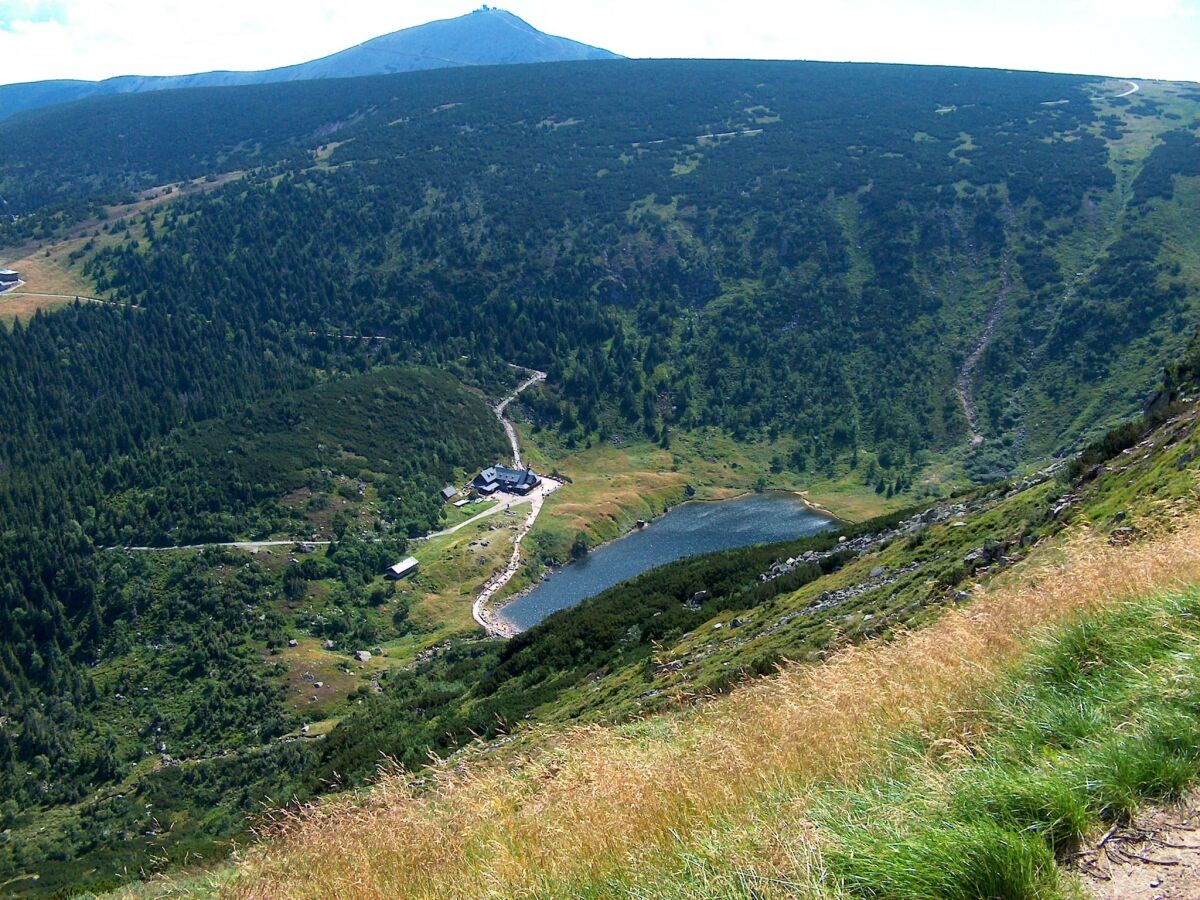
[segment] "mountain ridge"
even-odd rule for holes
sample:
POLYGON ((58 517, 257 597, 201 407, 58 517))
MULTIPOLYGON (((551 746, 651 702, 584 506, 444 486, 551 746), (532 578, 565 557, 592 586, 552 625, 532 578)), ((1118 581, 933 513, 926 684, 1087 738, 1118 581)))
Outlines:
POLYGON ((202 87, 233 86, 341 78, 482 65, 504 65, 575 60, 620 59, 619 54, 566 38, 547 34, 505 10, 486 6, 460 17, 437 20, 385 34, 317 59, 265 70, 220 70, 175 76, 123 75, 97 81, 61 79, 0 86, 0 120, 28 111, 99 96, 202 87))

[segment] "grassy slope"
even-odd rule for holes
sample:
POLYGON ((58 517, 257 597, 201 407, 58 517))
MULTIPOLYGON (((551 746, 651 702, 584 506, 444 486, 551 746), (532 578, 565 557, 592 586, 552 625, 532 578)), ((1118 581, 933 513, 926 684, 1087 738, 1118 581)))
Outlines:
MULTIPOLYGON (((738 447, 710 435, 676 437, 671 452, 642 444, 624 448, 594 448, 571 458, 548 452, 541 460, 575 477, 575 483, 551 501, 537 529, 549 546, 558 545, 582 528, 595 543, 615 536, 638 519, 650 517, 683 498, 683 485, 691 482, 702 496, 749 489, 760 475, 769 474, 770 447, 738 447)), ((879 557, 848 568, 817 588, 806 590, 769 611, 758 613, 736 640, 699 631, 670 650, 665 662, 682 662, 684 666, 664 682, 665 688, 691 695, 736 673, 749 654, 793 654, 805 641, 798 634, 804 623, 762 636, 774 621, 765 619, 802 608, 818 591, 859 583, 873 566, 902 567, 913 559, 905 548, 894 548, 879 557)), ((839 626, 848 640, 932 616, 919 607, 933 594, 927 583, 952 572, 963 553, 1002 527, 1010 527, 1024 516, 1044 515, 1049 489, 1041 495, 1031 494, 991 516, 954 532, 942 528, 930 539, 928 567, 899 584, 849 605, 839 626)), ((482 531, 426 547, 420 552, 429 584, 419 586, 418 614, 439 638, 468 627, 472 579, 492 561, 462 556, 466 544, 482 535, 482 531)), ((849 519, 865 518, 890 506, 868 489, 860 489, 851 473, 823 480, 782 476, 777 486, 790 488, 811 487, 815 498, 849 519)), ((1195 186, 1184 182, 1176 203, 1155 211, 1154 215, 1171 217, 1172 234, 1181 234, 1194 224, 1187 205, 1195 186)), ((1109 484, 1108 507, 1089 506, 1087 516, 1104 521, 1140 491, 1127 481, 1122 488, 1109 484)), ((637 694, 647 689, 631 672, 608 683, 615 700, 634 709, 637 694)), ((394 649, 407 659, 417 650, 408 637, 394 649)), ((811 648, 814 659, 829 651, 824 635, 811 648)), ((566 702, 558 712, 579 710, 581 703, 566 702)), ((1195 276, 1194 259, 1184 265, 1195 276)), ((499 551, 502 541, 489 549, 499 551)))
MULTIPOLYGON (((934 876, 944 896, 972 896, 992 876, 1018 896, 1052 895, 1057 889, 1052 855, 1141 801, 1175 790, 1195 774, 1196 742, 1163 740, 1195 702, 1193 596, 1178 586, 1199 582, 1195 415, 1191 412, 1117 460, 1076 499, 1070 536, 1040 540, 1018 564, 966 579, 975 602, 942 612, 946 589, 936 570, 857 598, 860 608, 847 610, 846 637, 881 634, 884 639, 838 651, 818 666, 789 666, 781 675, 752 682, 723 700, 613 728, 530 736, 519 743, 530 755, 437 770, 434 791, 391 778, 370 795, 324 805, 293 824, 288 840, 260 848, 244 862, 242 892, 312 896, 351 888, 410 896, 610 895, 630 891, 675 897, 870 891, 868 884, 892 884, 896 896, 928 896, 934 876), (888 608, 921 600, 900 622, 930 622, 916 632, 887 626, 888 608), (1106 540, 1109 529, 1131 526, 1146 537, 1131 546, 1106 540), (1019 788, 1032 778, 1057 805, 1039 807, 1019 788), (951 798, 969 790, 986 800, 987 816, 951 798), (953 840, 933 823, 959 821, 953 840), (1084 678, 1073 676, 1069 660, 1083 661, 1084 678), (884 627, 862 627, 868 616, 885 618, 884 627), (1087 642, 1098 633, 1113 636, 1103 647, 1087 642), (1080 771, 1095 774, 1078 789, 1080 771), (1013 825, 1034 824, 1032 836, 1013 825)), ((1045 484, 998 499, 957 526, 935 525, 923 540, 902 542, 846 567, 826 581, 851 584, 868 570, 925 557, 932 565, 955 566, 964 548, 1028 529, 1060 492, 1045 484)), ((681 697, 748 648, 728 645, 730 632, 705 625, 671 651, 685 664, 656 687, 681 697)), ((787 630, 762 627, 783 609, 799 610, 825 583, 804 588, 740 629, 737 641, 775 641, 787 630)), ((634 678, 618 674, 596 686, 611 704, 633 697, 634 678)))
POLYGON ((948 613, 930 628, 840 654, 823 666, 790 668, 691 713, 559 737, 516 766, 475 765, 438 772, 438 791, 416 790, 402 779, 387 780, 369 796, 328 805, 293 825, 287 841, 263 846, 246 861, 240 894, 254 896, 284 888, 291 897, 361 892, 411 896, 609 896, 630 891, 663 896, 762 896, 836 892, 840 884, 865 897, 886 884, 888 896, 975 896, 989 883, 1009 896, 1049 896, 1056 880, 1051 855, 1144 799, 1168 793, 1196 775, 1196 748, 1168 737, 1197 701, 1194 629, 1178 613, 1195 609, 1195 598, 1153 600, 1161 589, 1200 578, 1197 525, 1190 521, 1163 537, 1126 550, 1083 536, 1070 546, 1070 563, 1055 564, 1047 552, 1036 572, 1015 573, 969 609, 948 613), (1040 776, 1051 803, 1039 809, 1024 780, 1040 776), (972 790, 990 814, 954 798, 956 788, 972 790), (1113 623, 1085 621, 1112 606, 1113 623), (1131 612, 1122 605, 1132 597, 1153 598, 1131 612), (1045 842, 1019 830, 1029 823, 1045 833, 1045 842), (949 817, 961 827, 950 833, 937 825, 949 817), (1164 615, 1177 624, 1163 631, 1164 615))
MULTIPOLYGON (((982 708, 987 697, 954 692, 988 689, 1025 650, 1030 627, 1073 616, 1080 608, 1195 580, 1196 464, 1200 449, 1195 407, 1184 406, 1182 414, 1110 462, 1099 478, 1064 498, 1068 483, 1054 481, 967 497, 955 518, 848 564, 829 578, 737 613, 741 626, 733 631, 726 611, 689 633, 663 642, 651 664, 599 670, 531 712, 543 727, 519 731, 485 759, 532 759, 503 775, 486 762, 439 771, 452 782, 443 793, 428 794, 420 782, 411 799, 406 781, 386 782, 378 807, 361 808, 361 797, 326 806, 300 845, 279 850, 281 866, 309 865, 288 855, 334 830, 355 835, 345 852, 374 862, 313 863, 316 893, 340 890, 330 882, 352 869, 385 894, 455 893, 449 882, 394 864, 394 852, 418 862, 430 854, 465 896, 481 892, 481 878, 504 896, 531 888, 549 894, 612 893, 628 877, 644 887, 681 878, 679 895, 704 893, 690 878, 695 860, 710 864, 704 844, 711 841, 721 865, 751 846, 755 854, 740 869, 756 873, 778 862, 754 844, 789 822, 772 800, 787 774, 763 769, 763 746, 808 754, 797 764, 861 788, 859 774, 904 761, 887 756, 897 736, 917 722, 926 739, 941 741, 937 717, 982 708), (725 689, 759 655, 831 663, 794 668, 780 681, 767 679, 681 716, 669 714, 714 689, 725 689), (989 541, 1014 542, 1000 553, 1022 563, 972 570, 962 564, 964 555, 989 541), (541 828, 576 836, 581 820, 604 830, 591 845, 567 858, 541 828), (659 832, 660 808, 633 803, 662 789, 685 800, 659 832), (835 587, 868 588, 828 612, 806 610, 810 603, 835 587), (916 642, 934 655, 936 667, 925 679, 909 645, 916 642), (841 659, 859 659, 865 668, 835 691, 841 659), (640 723, 562 734, 561 725, 589 721, 640 723), (1163 535, 1129 549, 1105 543, 1109 530, 1123 541, 1131 534, 1163 535), (759 726, 775 709, 800 715, 763 734, 759 726), (1076 522, 1076 540, 1055 538, 1065 519, 1076 522), (625 795, 596 797, 596 785, 610 782, 625 795), (871 636, 885 639, 868 650, 849 650, 871 636), (426 812, 455 837, 432 832, 426 812), (613 835, 644 835, 644 840, 603 842, 613 835), (760 706, 744 705, 755 691, 767 692, 760 706), (468 858, 457 856, 458 836, 466 835, 468 858), (492 842, 505 849, 492 869, 492 842), (976 602, 956 609, 954 600, 974 596, 976 602), (707 740, 719 749, 698 760, 707 740), (932 628, 911 632, 905 626, 929 623, 932 628), (1075 504, 1055 516, 1064 499, 1075 504)), ((974 734, 972 718, 945 739, 962 743, 974 734)), ((728 870, 711 881, 728 894, 728 870)), ((805 834, 815 826, 806 819, 796 824, 805 834)))
POLYGON ((1054 478, 1023 489, 996 490, 963 497, 951 519, 853 560, 839 570, 797 590, 755 605, 715 611, 706 623, 655 648, 653 666, 637 665, 607 670, 537 709, 531 718, 541 722, 612 721, 640 715, 727 688, 746 672, 764 671, 782 659, 816 662, 843 646, 876 637, 890 638, 906 629, 932 622, 947 608, 978 594, 1011 563, 1047 552, 1038 544, 1057 534, 1072 517, 1104 531, 1118 527, 1150 528, 1155 517, 1187 508, 1197 498, 1194 459, 1200 452, 1200 439, 1190 415, 1158 431, 1153 445, 1135 447, 1113 465, 1117 470, 1086 487, 1083 501, 1056 518, 1052 510, 1071 497, 1065 484, 1054 478), (995 545, 1001 558, 979 568, 963 562, 974 550, 995 545), (837 590, 853 594, 832 606, 821 601, 837 590))

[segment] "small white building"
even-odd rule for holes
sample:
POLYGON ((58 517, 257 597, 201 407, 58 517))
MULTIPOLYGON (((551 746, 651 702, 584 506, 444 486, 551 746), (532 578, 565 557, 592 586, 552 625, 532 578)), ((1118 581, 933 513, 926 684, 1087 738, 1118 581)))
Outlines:
POLYGON ((390 567, 387 571, 386 577, 391 580, 400 580, 416 572, 419 567, 419 563, 417 559, 413 557, 409 557, 404 560, 390 567))

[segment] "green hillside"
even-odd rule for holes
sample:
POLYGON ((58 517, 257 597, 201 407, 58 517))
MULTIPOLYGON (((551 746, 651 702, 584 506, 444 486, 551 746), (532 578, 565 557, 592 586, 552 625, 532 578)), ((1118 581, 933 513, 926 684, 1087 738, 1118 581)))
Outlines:
MULTIPOLYGON (((1190 85, 1002 71, 820 63, 616 60, 415 73, 409 75, 102 98, 15 118, 0 148, 0 259, 35 261, 29 277, 94 288, 92 303, 53 289, 55 311, 17 316, 0 334, 0 887, 41 895, 120 886, 134 873, 223 857, 263 811, 375 779, 383 754, 416 771, 481 737, 493 747, 537 748, 541 729, 628 722, 722 693, 787 661, 813 666, 849 647, 937 624, 1040 553, 1065 552, 1084 525, 1117 548, 1164 530, 1195 501, 1194 351, 1189 341, 1199 325, 1200 90, 1190 85), (645 574, 506 642, 481 639, 472 604, 525 536, 515 509, 416 541, 469 515, 442 506, 436 491, 510 451, 490 404, 513 390, 518 365, 548 373, 511 407, 528 461, 562 479, 525 544, 512 592, 571 551, 611 537, 683 498, 769 488, 799 491, 851 519, 839 534, 693 559, 645 574), (411 552, 421 572, 398 586, 382 582, 382 568, 411 552)), ((602 894, 605 875, 566 868, 554 891, 602 894)))
MULTIPOLYGON (((550 618, 502 646, 467 643, 444 651, 419 677, 403 676, 328 739, 323 777, 369 778, 381 753, 418 766, 431 745, 443 752, 474 735, 497 737, 525 719, 546 723, 617 721, 671 709, 683 697, 694 699, 727 690, 747 676, 768 674, 784 661, 817 662, 844 645, 891 636, 936 620, 943 610, 966 602, 1003 572, 1027 557, 1034 546, 1083 524, 1122 536, 1150 530, 1158 509, 1193 503, 1199 438, 1193 409, 1178 406, 1112 432, 1072 466, 997 485, 799 541, 696 557, 656 569, 550 618), (1119 471, 1106 464, 1132 446, 1119 471)), ((1168 398, 1193 391, 1198 369, 1194 351, 1172 375, 1168 398)))
POLYGON ((194 427, 153 452, 118 464, 129 485, 110 496, 97 514, 96 537, 105 543, 179 545, 305 533, 305 528, 316 528, 321 538, 330 538, 329 521, 312 524, 309 519, 328 520, 340 506, 344 515, 357 509, 369 492, 390 532, 406 537, 424 534, 439 525, 443 512, 439 488, 459 478, 465 470, 504 458, 509 448, 498 422, 479 396, 473 395, 447 374, 431 370, 382 368, 361 376, 334 380, 250 406, 236 415, 194 427))
POLYGON ((1140 840, 1132 819, 1145 803, 1169 801, 1195 785, 1200 766, 1195 735, 1196 462, 1200 449, 1194 397, 1200 369, 1194 352, 1172 367, 1158 412, 1112 432, 1070 466, 803 542, 716 554, 663 567, 553 617, 506 645, 457 640, 411 670, 395 672, 306 759, 310 779, 378 779, 370 759, 435 749, 449 761, 418 776, 387 775, 373 792, 330 798, 290 821, 288 829, 208 877, 155 885, 193 895, 255 896, 281 890, 308 898, 351 890, 419 897, 479 895, 616 896, 643 891, 655 896, 1073 897, 1079 854, 1114 836, 1127 846, 1140 840))
MULTIPOLYGON (((920 471, 935 454, 964 449, 967 472, 985 481, 1066 449, 1138 409, 1163 360, 1196 324, 1197 275, 1189 253, 1196 94, 1184 86, 1148 83, 1134 102, 1116 96, 1125 83, 1022 73, 805 64, 620 62, 565 65, 550 85, 533 70, 427 75, 341 130, 328 153, 277 165, 153 217, 151 241, 134 232, 87 263, 100 288, 139 304, 196 310, 234 309, 252 318, 402 337, 419 357, 493 354, 550 370, 559 403, 543 411, 578 438, 632 428, 659 439, 665 430, 717 424, 740 438, 783 433, 793 438, 792 466, 826 471, 841 458, 868 450, 892 480, 920 471)), ((174 97, 205 112, 207 101, 174 97)), ((367 101, 350 93, 345 110, 367 101)), ((179 161, 160 150, 164 168, 179 161)), ((262 99, 247 95, 246 113, 262 99)))

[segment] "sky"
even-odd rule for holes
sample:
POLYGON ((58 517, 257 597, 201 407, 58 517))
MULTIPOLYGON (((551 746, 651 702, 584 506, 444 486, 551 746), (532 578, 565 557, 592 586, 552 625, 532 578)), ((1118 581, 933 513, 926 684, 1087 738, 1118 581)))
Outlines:
MULTIPOLYGON (((496 3, 540 29, 636 57, 731 57, 948 64, 1200 81, 1200 0, 508 0, 496 3)), ((121 74, 172 75, 223 69, 261 69, 307 61, 401 28, 463 14, 479 6, 478 0, 51 0, 0 0, 0 84, 56 78, 99 79, 121 74)))

